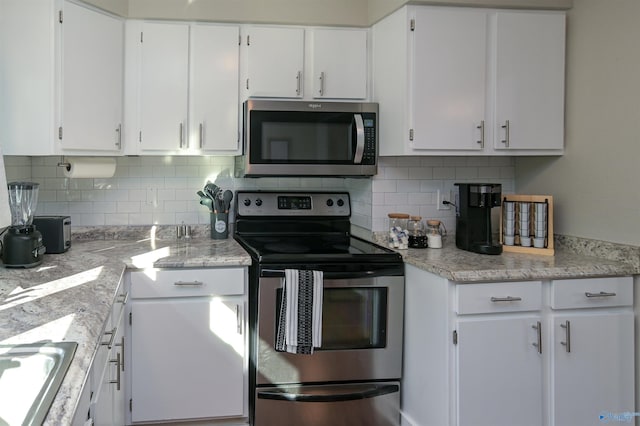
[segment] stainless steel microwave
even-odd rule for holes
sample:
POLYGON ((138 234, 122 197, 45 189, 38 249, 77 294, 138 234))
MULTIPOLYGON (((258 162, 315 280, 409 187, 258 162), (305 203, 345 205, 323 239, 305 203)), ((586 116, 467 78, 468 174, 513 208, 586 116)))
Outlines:
POLYGON ((236 176, 368 176, 375 175, 377 171, 377 149, 378 103, 284 101, 249 99, 244 104, 244 122, 243 155, 236 160, 236 176))

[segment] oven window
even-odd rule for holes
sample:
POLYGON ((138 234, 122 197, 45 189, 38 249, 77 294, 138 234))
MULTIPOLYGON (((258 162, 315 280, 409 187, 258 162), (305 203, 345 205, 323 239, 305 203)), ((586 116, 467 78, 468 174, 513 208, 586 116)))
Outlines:
POLYGON ((252 163, 333 164, 352 163, 355 151, 353 137, 353 114, 347 113, 334 113, 312 112, 288 113, 268 111, 251 111, 251 136, 252 140, 249 154, 252 163))
MULTIPOLYGON (((350 287, 348 288, 325 288, 323 292, 322 347, 318 350, 336 350, 359 349, 382 348, 386 347, 387 311, 387 287, 350 287)), ((282 289, 277 289, 276 319, 280 317, 280 309, 282 298, 282 289)))

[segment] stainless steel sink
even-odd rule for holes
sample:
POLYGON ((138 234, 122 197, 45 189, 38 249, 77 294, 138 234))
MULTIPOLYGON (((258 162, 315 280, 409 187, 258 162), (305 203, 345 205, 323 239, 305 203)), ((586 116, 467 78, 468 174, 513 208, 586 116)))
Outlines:
POLYGON ((41 425, 57 393, 77 348, 77 342, 62 342, 52 343, 42 343, 7 345, 0 345, 0 411, 0 426, 7 425, 41 425))

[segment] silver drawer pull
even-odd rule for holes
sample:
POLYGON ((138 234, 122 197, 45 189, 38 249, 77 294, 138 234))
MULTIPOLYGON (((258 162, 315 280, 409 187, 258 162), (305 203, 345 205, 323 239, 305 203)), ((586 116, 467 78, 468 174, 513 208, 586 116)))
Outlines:
POLYGON ((568 319, 564 324, 560 324, 560 327, 565 329, 566 335, 566 339, 564 342, 560 341, 561 345, 565 346, 565 349, 567 353, 571 353, 571 333, 570 322, 568 319))
POLYGON ((588 298, 601 297, 612 297, 616 296, 616 293, 614 292, 602 292, 602 291, 598 293, 585 292, 585 296, 588 298))
POLYGON ((508 296, 506 297, 492 297, 490 298, 491 302, 505 302, 522 301, 522 298, 520 297, 516 297, 508 296))
POLYGON ((541 322, 537 321, 536 325, 531 325, 533 326, 531 327, 537 331, 537 342, 532 344, 533 346, 537 348, 539 354, 542 354, 542 337, 541 322))
POLYGON ((174 285, 177 286, 202 286, 204 283, 200 281, 194 280, 196 281, 180 281, 174 282, 174 285))

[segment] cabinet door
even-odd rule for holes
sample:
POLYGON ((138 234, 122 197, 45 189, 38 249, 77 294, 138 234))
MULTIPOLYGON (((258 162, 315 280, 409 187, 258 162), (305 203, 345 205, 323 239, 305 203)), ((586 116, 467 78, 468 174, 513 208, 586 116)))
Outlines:
POLYGON ((367 97, 367 30, 325 29, 317 29, 312 31, 313 73, 313 98, 342 98, 363 99, 367 97))
POLYGON ((141 42, 140 114, 140 151, 149 152, 157 151, 169 153, 178 151, 186 147, 188 95, 188 68, 189 26, 185 24, 146 22, 142 25, 141 42))
POLYGON ((248 80, 246 84, 249 96, 299 98, 303 96, 303 89, 304 29, 294 28, 253 27, 249 31, 247 42, 248 46, 248 80))
POLYGON ((121 150, 121 136, 123 105, 123 59, 124 21, 70 2, 65 2, 62 29, 62 80, 61 105, 62 149, 66 151, 82 151, 117 153, 121 150))
POLYGON ((517 418, 519 426, 532 425, 538 426, 542 424, 542 356, 538 351, 539 330, 540 318, 537 314, 524 316, 509 316, 504 318, 459 320, 458 325, 457 367, 458 425, 489 426, 498 425, 517 418))
POLYGON ((219 26, 195 24, 191 26, 191 80, 190 90, 191 98, 189 148, 209 152, 227 152, 232 153, 238 149, 239 75, 239 26, 219 26))
POLYGON ((499 11, 496 16, 497 33, 496 38, 496 81, 495 128, 494 149, 562 149, 564 138, 564 82, 565 42, 565 14, 545 12, 519 12, 499 11))
POLYGON ((413 41, 410 97, 411 109, 410 125, 413 130, 412 149, 423 150, 431 149, 442 150, 481 150, 483 146, 483 130, 486 100, 487 12, 479 10, 421 7, 415 9, 415 28, 413 32, 413 41))
POLYGON ((226 299, 200 297, 193 298, 135 301, 131 305, 132 361, 131 370, 132 422, 243 416, 245 386, 243 370, 245 352, 243 330, 243 299, 226 299))
POLYGON ((550 400, 552 426, 573 426, 600 425, 613 419, 608 417, 608 413, 616 414, 634 411, 634 317, 632 312, 610 312, 598 313, 592 311, 583 313, 570 315, 554 315, 552 337, 553 341, 552 356, 552 382, 550 400))

